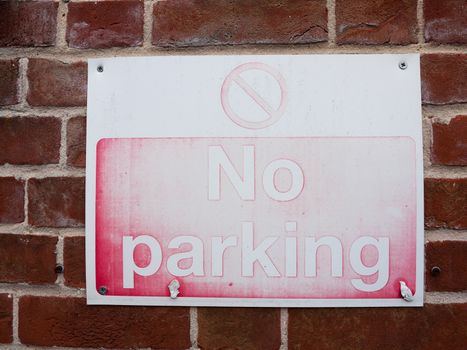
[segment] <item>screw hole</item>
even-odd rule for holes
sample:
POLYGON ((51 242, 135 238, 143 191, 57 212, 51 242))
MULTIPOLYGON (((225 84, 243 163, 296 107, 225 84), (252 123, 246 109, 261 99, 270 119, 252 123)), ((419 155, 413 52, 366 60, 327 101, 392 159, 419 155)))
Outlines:
POLYGON ((60 274, 64 272, 64 268, 63 265, 56 265, 55 269, 55 273, 60 274))
POLYGON ((438 276, 441 272, 441 271, 440 267, 436 266, 434 266, 433 268, 432 266, 431 272, 432 276, 438 276))

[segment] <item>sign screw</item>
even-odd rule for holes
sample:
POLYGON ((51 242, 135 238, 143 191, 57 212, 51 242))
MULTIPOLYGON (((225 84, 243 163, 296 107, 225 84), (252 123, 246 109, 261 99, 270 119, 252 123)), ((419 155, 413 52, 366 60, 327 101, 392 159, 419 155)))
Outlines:
POLYGON ((437 266, 433 266, 435 267, 432 267, 431 271, 431 275, 434 276, 438 276, 441 272, 441 268, 437 266))
POLYGON ((169 292, 170 290, 170 298, 172 299, 176 299, 178 296, 180 292, 179 290, 180 286, 179 280, 175 279, 173 280, 172 280, 168 286, 169 292))
POLYGON ((60 274, 64 272, 64 268, 63 265, 57 264, 59 265, 56 265, 55 269, 55 273, 60 274))
POLYGON ((400 281, 400 292, 401 296, 404 300, 408 302, 412 302, 414 299, 413 294, 411 290, 404 281, 400 281))
POLYGON ((100 73, 102 73, 104 70, 103 66, 101 65, 100 64, 97 68, 97 71, 100 73))
POLYGON ((102 286, 98 289, 98 293, 102 295, 106 295, 107 293, 107 287, 103 286, 102 286))
POLYGON ((402 71, 403 70, 407 69, 408 65, 406 61, 403 61, 399 62, 399 67, 402 71))

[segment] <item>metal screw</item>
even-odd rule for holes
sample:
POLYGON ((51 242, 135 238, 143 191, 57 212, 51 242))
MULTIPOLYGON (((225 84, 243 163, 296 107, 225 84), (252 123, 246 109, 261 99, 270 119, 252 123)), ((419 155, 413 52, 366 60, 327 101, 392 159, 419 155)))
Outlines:
POLYGON ((399 67, 402 71, 403 70, 407 69, 408 65, 405 61, 401 61, 400 63, 399 61, 399 67))
POLYGON ((102 295, 106 295, 108 290, 107 291, 107 287, 103 286, 102 286, 98 289, 98 293, 102 295))
POLYGON ((431 271, 431 275, 434 276, 438 276, 441 272, 441 271, 440 267, 437 266, 433 266, 435 267, 432 267, 431 271))
POLYGON ((101 65, 100 64, 97 68, 97 71, 100 73, 102 73, 104 70, 103 66, 101 65))
POLYGON ((61 264, 57 265, 56 265, 55 269, 55 273, 60 274, 64 272, 64 268, 63 265, 59 265, 61 264))

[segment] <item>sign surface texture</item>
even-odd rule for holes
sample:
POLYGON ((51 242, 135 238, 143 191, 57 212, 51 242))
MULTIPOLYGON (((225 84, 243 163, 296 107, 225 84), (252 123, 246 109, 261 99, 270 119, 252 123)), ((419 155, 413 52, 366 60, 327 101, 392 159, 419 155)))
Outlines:
POLYGON ((423 302, 423 164, 421 118, 419 55, 402 55, 196 56, 181 56, 96 59, 89 60, 88 86, 86 196, 86 264, 88 304, 137 305, 318 307, 341 306, 421 306, 423 302), (412 293, 413 297, 401 298, 401 286, 412 293))

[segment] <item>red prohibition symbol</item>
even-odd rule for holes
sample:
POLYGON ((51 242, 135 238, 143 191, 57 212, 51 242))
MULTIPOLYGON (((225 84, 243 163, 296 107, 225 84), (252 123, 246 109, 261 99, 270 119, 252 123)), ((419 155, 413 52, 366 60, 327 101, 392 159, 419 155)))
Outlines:
POLYGON ((270 126, 278 121, 285 111, 287 99, 287 93, 285 80, 279 71, 265 64, 257 62, 251 62, 240 65, 231 71, 225 79, 221 89, 221 101, 224 111, 233 122, 242 127, 250 129, 261 129, 270 126), (241 76, 243 72, 251 70, 261 71, 273 77, 279 86, 281 95, 280 100, 279 107, 276 109, 268 102, 247 82, 241 76), (251 121, 235 112, 230 103, 229 96, 229 92, 234 82, 257 104, 263 109, 268 116, 267 119, 260 121, 251 121))

